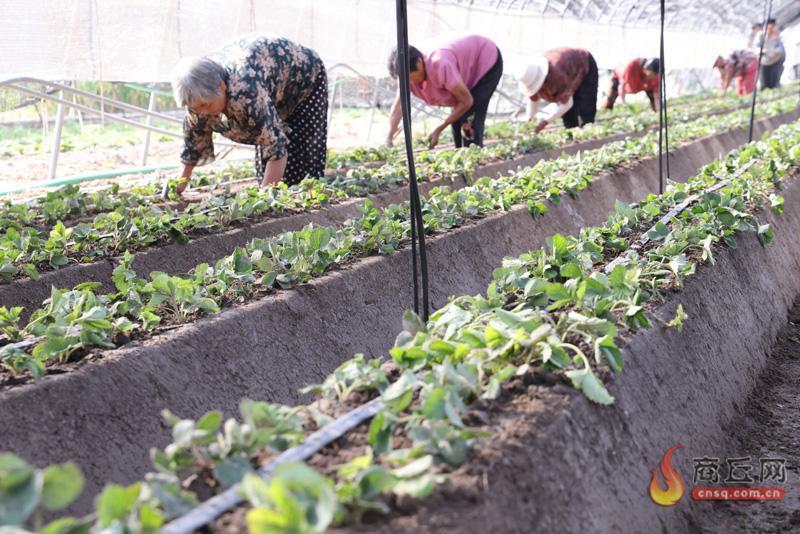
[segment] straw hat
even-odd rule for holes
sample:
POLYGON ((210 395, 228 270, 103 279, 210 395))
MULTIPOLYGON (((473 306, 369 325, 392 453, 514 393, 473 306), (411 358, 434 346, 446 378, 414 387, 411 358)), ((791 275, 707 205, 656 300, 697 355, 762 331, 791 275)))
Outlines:
POLYGON ((528 97, 535 95, 540 89, 549 71, 549 64, 547 58, 542 55, 533 59, 533 62, 523 67, 519 76, 519 86, 523 93, 528 97))

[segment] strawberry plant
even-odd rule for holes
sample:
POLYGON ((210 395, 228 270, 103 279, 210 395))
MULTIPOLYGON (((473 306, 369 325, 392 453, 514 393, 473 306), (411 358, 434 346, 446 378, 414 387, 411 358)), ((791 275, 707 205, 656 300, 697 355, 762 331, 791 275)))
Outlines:
POLYGON ((2 453, 0 457, 0 530, 12 532, 24 532, 23 527, 30 526, 33 530, 46 533, 63 532, 78 532, 87 527, 87 523, 73 518, 63 518, 44 525, 43 513, 61 510, 71 504, 82 492, 84 481, 81 471, 72 463, 52 465, 44 469, 36 469, 19 457, 10 453, 2 453))
MULTIPOLYGON (((152 273, 149 280, 140 279, 130 269, 130 254, 113 276, 120 293, 95 298, 96 305, 107 310, 102 322, 92 326, 93 332, 25 327, 25 333, 49 338, 34 345, 33 360, 24 357, 16 343, 0 348, 0 358, 17 372, 53 359, 65 359, 76 351, 92 347, 111 347, 115 335, 137 329, 152 330, 165 318, 171 323, 186 322, 206 313, 214 313, 223 305, 243 296, 253 295, 258 288, 290 288, 322 274, 332 267, 364 255, 392 252, 411 236, 407 204, 390 205, 378 211, 366 202, 358 218, 347 221, 338 229, 309 226, 297 232, 289 232, 264 240, 256 240, 211 266, 204 264, 186 275, 170 276, 163 273, 152 273)), ((574 194, 586 187, 591 177, 651 149, 653 135, 636 140, 621 141, 599 150, 539 163, 516 174, 493 180, 484 177, 468 187, 452 192, 445 188, 434 189, 422 203, 426 229, 431 233, 446 231, 469 220, 524 204, 535 205, 556 199, 563 193, 574 194)), ((726 198, 718 193, 709 194, 704 205, 715 208, 704 215, 710 227, 720 221, 724 225, 723 240, 732 241, 734 232, 758 229, 762 240, 769 241, 770 229, 756 224, 745 209, 754 199, 762 200, 762 191, 743 189, 726 198)), ((531 298, 542 298, 542 284, 560 281, 559 277, 574 278, 597 251, 587 241, 580 255, 575 257, 564 248, 565 238, 555 237, 553 245, 555 252, 551 277, 531 288, 540 290, 531 298)), ((798 129, 794 126, 782 128, 770 144, 731 158, 769 157, 773 151, 782 150, 776 157, 792 163, 800 153, 789 148, 798 129)), ((554 309, 591 299, 603 300, 594 293, 595 286, 604 282, 592 279, 576 283, 570 290, 558 289, 560 297, 552 305, 554 309)), ((613 231, 624 230, 652 215, 656 205, 649 205, 639 214, 624 206, 613 222, 613 231)), ((774 177, 785 171, 788 164, 769 163, 752 169, 767 187, 774 187, 774 177)), ((654 239, 671 243, 667 254, 680 249, 693 235, 662 231, 656 226, 654 239)), ((615 302, 611 310, 628 305, 627 320, 630 325, 646 326, 642 315, 637 311, 642 295, 632 295, 628 303, 615 302)), ((680 257, 670 257, 670 261, 658 268, 661 275, 680 274, 693 265, 680 257)), ((675 137, 707 132, 707 128, 692 123, 675 127, 675 137)), ((705 256, 710 255, 710 240, 693 245, 705 256)), ((770 191, 768 201, 778 211, 781 207, 781 200, 770 191)), ((625 244, 614 234, 610 247, 618 249, 625 244)), ((45 308, 40 314, 48 318, 53 312, 45 308)), ((83 313, 67 317, 71 321, 79 319, 83 313)), ((722 170, 712 166, 711 175, 722 170)), ((678 187, 678 196, 687 194, 678 187)), ((69 315, 66 306, 61 315, 69 315)))
MULTIPOLYGON (((0 217, 0 221, 10 221, 7 235, 0 237, 0 281, 9 282, 23 276, 37 278, 39 269, 58 269, 72 262, 90 262, 128 250, 134 250, 174 241, 185 243, 193 235, 218 231, 240 222, 269 214, 323 207, 350 197, 363 197, 404 183, 408 172, 401 166, 388 163, 378 168, 350 169, 343 175, 305 181, 293 187, 280 186, 263 190, 251 187, 232 193, 228 191, 192 204, 181 212, 166 205, 152 206, 153 198, 113 189, 111 193, 98 193, 92 206, 114 207, 113 211, 100 211, 90 223, 83 222, 69 228, 60 221, 50 228, 51 216, 41 229, 0 217)), ((577 131, 557 131, 502 142, 484 147, 420 153, 418 175, 453 177, 461 172, 469 177, 478 165, 498 159, 509 159, 523 153, 557 147, 567 141, 600 138, 614 133, 652 126, 656 120, 648 114, 635 124, 628 119, 601 125, 590 125, 577 131)), ((744 124, 744 111, 718 117, 712 125, 706 120, 695 121, 675 139, 691 139, 744 124)), ((51 215, 73 213, 86 214, 88 208, 78 200, 55 201, 59 193, 46 204, 51 215)), ((777 113, 793 108, 793 100, 785 99, 764 106, 766 113, 777 113)), ((543 202, 531 202, 531 209, 541 213, 547 209, 543 202)), ((557 186, 550 189, 549 200, 556 200, 561 193, 557 186)), ((80 195, 77 189, 64 192, 66 200, 80 195)), ((632 141, 631 149, 641 151, 642 144, 632 141)))
POLYGON ((244 475, 254 472, 249 459, 258 452, 265 450, 281 452, 301 441, 304 436, 301 419, 298 415, 299 409, 244 399, 240 405, 242 424, 231 418, 222 423, 222 413, 210 411, 196 422, 178 418, 166 410, 162 415, 172 427, 173 442, 162 451, 155 449, 151 450, 152 463, 159 472, 184 479, 191 475, 200 476, 213 474, 214 479, 227 488, 240 481, 244 475))
MULTIPOLYGON (((308 390, 327 398, 328 403, 296 408, 244 400, 241 423, 231 418, 223 426, 221 413, 211 411, 196 422, 165 414, 173 429, 173 444, 152 454, 157 471, 129 488, 108 485, 98 499, 94 524, 103 527, 154 529, 193 506, 197 499, 180 487, 203 476, 206 484, 228 486, 238 479, 247 502, 246 522, 252 530, 323 530, 332 525, 358 521, 365 513, 386 513, 389 494, 425 497, 454 469, 469 461, 473 443, 489 435, 470 415, 475 400, 492 401, 507 382, 541 367, 559 374, 597 404, 611 404, 614 399, 605 384, 606 377, 625 371, 618 340, 621 332, 649 328, 655 323, 647 311, 649 303, 668 290, 680 289, 682 279, 693 274, 699 262, 713 263, 715 247, 734 244, 728 239, 745 232, 766 234, 758 217, 760 208, 783 209, 776 191, 784 175, 800 163, 800 152, 793 150, 800 138, 800 126, 794 125, 777 130, 769 140, 731 153, 724 161, 711 164, 686 184, 673 184, 663 196, 652 195, 639 204, 618 205, 604 226, 583 229, 578 236, 552 236, 542 248, 505 261, 494 273, 485 295, 456 297, 424 322, 409 312, 404 317, 402 330, 390 355, 397 372, 387 373, 381 360, 368 360, 360 354, 340 366, 325 382, 308 390), (297 462, 282 464, 267 482, 252 474, 255 459, 267 452, 269 457, 299 441, 316 426, 323 425, 356 394, 381 398, 384 407, 363 432, 371 450, 318 470, 297 462), (684 210, 667 218, 661 218, 687 199, 693 199, 684 210), (705 190, 715 183, 723 184, 712 193, 705 190)), ((247 272, 259 260, 241 254, 227 263, 230 270, 247 272)), ((131 272, 119 272, 115 281, 126 288, 139 282, 131 272)), ((311 232, 307 237, 323 248, 328 236, 311 232)), ((282 253, 264 243, 258 249, 280 259, 282 253)), ((672 324, 677 327, 687 318, 681 309, 672 324)), ((289 239, 290 257, 299 248, 289 239)))

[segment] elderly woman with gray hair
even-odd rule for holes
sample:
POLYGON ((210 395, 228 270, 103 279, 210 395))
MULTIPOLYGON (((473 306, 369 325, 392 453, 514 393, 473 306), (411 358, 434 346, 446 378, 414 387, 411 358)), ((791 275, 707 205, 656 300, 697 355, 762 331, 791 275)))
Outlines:
POLYGON ((179 63, 174 72, 172 81, 174 96, 178 105, 188 107, 184 122, 184 146, 181 156, 183 168, 177 190, 183 192, 195 166, 214 161, 212 134, 216 132, 235 142, 255 145, 255 169, 262 186, 283 180, 291 185, 307 177, 323 176, 326 160, 327 75, 324 65, 316 52, 283 38, 270 38, 258 35, 248 35, 235 40, 210 56, 199 58, 186 58, 179 63))

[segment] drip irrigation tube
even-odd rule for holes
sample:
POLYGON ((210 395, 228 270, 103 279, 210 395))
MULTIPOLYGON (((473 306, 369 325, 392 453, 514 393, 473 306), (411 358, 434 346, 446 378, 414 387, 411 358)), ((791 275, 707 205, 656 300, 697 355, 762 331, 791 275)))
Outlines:
MULTIPOLYGON (((363 423, 376 415, 385 408, 384 402, 378 397, 348 412, 309 436, 300 444, 283 452, 273 460, 263 465, 256 473, 267 481, 279 466, 288 462, 305 461, 331 443, 339 439, 363 423)), ((202 503, 195 508, 164 526, 162 532, 166 534, 182 534, 192 532, 208 524, 221 515, 242 503, 244 499, 240 496, 242 486, 238 483, 226 491, 202 503)), ((740 176, 755 164, 755 160, 749 162, 732 176, 691 196, 664 215, 658 222, 666 224, 705 194, 718 190, 740 176)), ((609 273, 616 266, 626 261, 630 253, 641 248, 649 239, 645 237, 634 245, 626 254, 615 259, 605 267, 604 272, 609 273)), ((655 228, 654 224, 645 234, 655 228)))
POLYGON ((605 266, 604 271, 608 275, 616 266, 627 262, 632 254, 642 249, 650 240, 646 235, 654 230, 659 223, 667 225, 671 219, 677 216, 681 213, 689 206, 706 194, 720 189, 739 177, 757 162, 753 159, 740 169, 732 176, 713 185, 696 194, 690 196, 681 203, 677 205, 660 218, 652 227, 642 234, 642 237, 629 247, 624 255, 620 256, 605 266))
MULTIPOLYGON (((312 434, 302 443, 281 453, 278 457, 264 465, 256 473, 264 479, 271 477, 279 466, 286 463, 306 460, 329 444, 343 436, 364 422, 370 419, 385 408, 383 401, 379 397, 345 414, 312 434)), ((206 525, 227 511, 244 502, 240 494, 240 484, 237 483, 226 491, 204 502, 197 507, 164 526, 162 530, 163 534, 180 534, 192 532, 206 525)))

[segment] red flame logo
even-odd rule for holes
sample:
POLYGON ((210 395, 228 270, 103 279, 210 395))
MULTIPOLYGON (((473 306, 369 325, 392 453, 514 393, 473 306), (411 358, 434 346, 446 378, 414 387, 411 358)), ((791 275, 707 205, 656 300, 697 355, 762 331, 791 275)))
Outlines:
POLYGON ((679 472, 672 466, 672 454, 678 449, 684 447, 679 444, 670 448, 664 455, 659 465, 660 470, 666 484, 666 490, 662 489, 658 479, 657 469, 652 470, 652 476, 649 488, 649 494, 652 500, 657 504, 663 506, 673 506, 682 498, 685 489, 683 480, 679 472))

